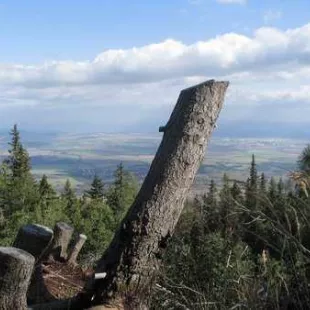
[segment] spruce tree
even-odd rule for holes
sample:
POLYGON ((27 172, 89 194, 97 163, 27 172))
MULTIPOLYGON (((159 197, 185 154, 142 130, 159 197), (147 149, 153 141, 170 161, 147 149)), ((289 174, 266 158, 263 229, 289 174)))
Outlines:
POLYGON ((10 147, 9 151, 9 155, 5 162, 10 170, 13 179, 20 179, 28 175, 29 175, 31 169, 30 162, 29 154, 28 153, 24 148, 21 142, 20 138, 20 134, 18 130, 16 123, 10 133, 11 137, 11 142, 9 143, 10 147))
POLYGON ((232 198, 236 201, 240 203, 244 202, 243 201, 243 198, 242 191, 237 181, 234 181, 233 185, 230 191, 231 193, 232 198))
POLYGON ((215 182, 212 178, 209 185, 209 189, 207 195, 204 200, 205 200, 205 204, 211 209, 216 209, 218 204, 217 197, 217 187, 215 182))
POLYGON ((220 201, 219 202, 219 211, 221 220, 223 227, 222 226, 223 232, 226 232, 227 230, 232 228, 229 222, 228 214, 233 211, 232 210, 234 204, 233 199, 231 193, 231 189, 230 189, 228 176, 224 173, 223 180, 223 184, 221 190, 219 194, 220 201))
POLYGON ((65 205, 65 211, 68 217, 72 220, 74 216, 76 209, 78 201, 77 201, 75 193, 73 189, 72 188, 71 183, 69 179, 67 179, 62 192, 61 195, 62 201, 64 201, 65 205))
POLYGON ((40 198, 43 199, 50 199, 55 198, 56 194, 56 193, 52 187, 48 182, 47 177, 44 173, 40 181, 39 186, 39 190, 40 198))
POLYGON ((310 174, 310 145, 309 143, 303 150, 300 156, 299 155, 298 163, 299 169, 304 172, 308 174, 310 174))
POLYGON ((277 192, 280 197, 284 194, 284 183, 282 179, 283 178, 280 178, 277 185, 277 192))
POLYGON ((277 184, 274 178, 275 177, 271 177, 269 185, 268 195, 270 200, 272 201, 270 202, 274 202, 276 200, 277 196, 277 184))
POLYGON ((263 172, 261 175, 260 181, 260 185, 259 190, 260 188, 260 193, 264 195, 265 194, 266 194, 267 187, 266 184, 266 180, 265 175, 263 172))
POLYGON ((256 165, 255 158, 254 154, 252 154, 252 158, 250 172, 250 186, 252 191, 255 192, 257 191, 257 179, 258 181, 257 169, 256 165))
POLYGON ((128 208, 132 203, 135 198, 138 189, 138 185, 137 181, 134 176, 124 169, 122 162, 117 167, 114 173, 114 182, 110 187, 107 193, 107 198, 108 204, 112 210, 114 214, 117 221, 121 219, 124 215, 128 208))
POLYGON ((98 200, 103 199, 104 195, 104 185, 101 179, 95 174, 94 178, 92 182, 90 190, 86 191, 86 196, 90 197, 91 199, 98 200))
POLYGON ((5 216, 10 216, 17 211, 22 211, 28 216, 35 208, 38 203, 38 194, 36 182, 30 172, 31 168, 29 155, 27 151, 22 145, 19 132, 15 124, 10 133, 11 137, 10 148, 8 151, 9 155, 4 161, 4 165, 6 166, 7 176, 6 178, 7 182, 6 190, 4 196, 2 198, 5 205, 4 210, 5 216))
POLYGON ((257 189, 258 178, 255 157, 253 153, 250 169, 250 175, 246 183, 246 201, 247 207, 253 210, 257 208, 258 199, 257 198, 257 193, 258 187, 257 189))
POLYGON ((216 184, 214 180, 213 179, 210 181, 208 193, 203 197, 202 214, 202 221, 205 232, 210 232, 215 230, 218 229, 219 222, 220 220, 220 216, 218 200, 217 193, 218 193, 216 184))
POLYGON ((73 191, 71 183, 69 179, 66 180, 62 193, 61 192, 61 196, 62 198, 68 200, 72 200, 76 198, 75 196, 74 189, 73 191))

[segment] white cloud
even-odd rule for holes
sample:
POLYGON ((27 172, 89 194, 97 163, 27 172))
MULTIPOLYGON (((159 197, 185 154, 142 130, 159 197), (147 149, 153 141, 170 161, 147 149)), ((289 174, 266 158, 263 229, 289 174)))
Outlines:
POLYGON ((219 3, 228 4, 246 4, 247 0, 215 0, 219 3))
POLYGON ((203 3, 205 1, 203 0, 188 0, 188 3, 192 5, 199 5, 203 3))
POLYGON ((278 20, 282 18, 282 11, 278 10, 273 10, 269 9, 264 13, 263 18, 265 24, 268 24, 274 21, 278 20))
MULTIPOLYGON (((188 44, 170 39, 154 44, 129 49, 109 50, 104 51, 91 60, 78 62, 72 61, 57 61, 44 63, 40 65, 12 64, 0 64, 0 109, 4 109, 23 106, 32 107, 51 107, 71 106, 75 114, 82 110, 113 105, 125 107, 137 106, 141 109, 155 109, 161 106, 171 107, 175 102, 181 89, 210 78, 223 79, 231 81, 226 104, 227 108, 226 119, 233 116, 233 107, 245 107, 247 117, 251 115, 263 118, 264 113, 270 116, 270 112, 263 110, 272 103, 285 114, 293 107, 295 112, 302 107, 309 106, 310 82, 310 23, 299 28, 284 30, 268 27, 259 28, 250 36, 231 32, 206 40, 188 44), (258 113, 256 109, 261 109, 262 113, 258 113)), ((301 113, 300 120, 305 119, 305 114, 301 113)), ((124 113, 123 118, 129 117, 124 113)), ((119 117, 123 117, 120 111, 119 117)))
POLYGON ((163 81, 163 80, 200 75, 204 76, 208 75, 218 77, 223 75, 246 71, 257 72, 276 71, 285 68, 289 70, 308 67, 310 63, 310 23, 300 28, 282 31, 275 28, 265 27, 257 29, 251 37, 235 33, 227 33, 205 41, 200 41, 190 45, 171 39, 158 43, 129 49, 109 50, 102 52, 92 60, 81 62, 65 61, 51 62, 40 65, 28 65, 18 64, 12 65, 0 64, 0 84, 5 85, 17 85, 29 88, 38 88, 61 87, 70 85, 129 84, 163 81))

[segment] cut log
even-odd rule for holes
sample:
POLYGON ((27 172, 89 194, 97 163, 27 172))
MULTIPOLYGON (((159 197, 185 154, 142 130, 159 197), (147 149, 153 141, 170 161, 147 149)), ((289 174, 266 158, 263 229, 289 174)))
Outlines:
POLYGON ((74 246, 72 248, 69 253, 67 262, 72 265, 76 265, 77 263, 77 257, 83 246, 87 238, 86 235, 80 233, 76 241, 74 246))
POLYGON ((73 232, 74 231, 72 227, 67 224, 63 222, 57 222, 54 228, 54 236, 52 241, 49 247, 47 249, 45 254, 44 252, 44 259, 48 258, 48 260, 50 260, 65 261, 67 258, 67 254, 68 246, 70 242, 73 232))
POLYGON ((229 82, 218 82, 211 80, 183 90, 167 124, 159 129, 163 132, 163 138, 149 171, 135 200, 116 233, 110 245, 101 258, 96 269, 96 273, 106 272, 107 276, 100 280, 94 280, 85 288, 88 292, 80 297, 86 306, 104 304, 108 303, 113 304, 119 300, 123 300, 128 309, 144 309, 149 297, 149 292, 160 264, 163 252, 179 218, 182 211, 184 202, 193 182, 196 173, 204 157, 207 144, 222 106, 229 82))
POLYGON ((27 309, 27 298, 26 296, 31 275, 34 267, 35 259, 32 255, 27 252, 17 248, 11 247, 0 247, 0 309, 13 310, 23 310, 27 309))
POLYGON ((30 225, 25 225, 20 228, 13 244, 14 247, 27 251, 35 257, 37 260, 49 244, 51 240, 53 235, 53 231, 48 227, 36 224, 28 224, 30 225))

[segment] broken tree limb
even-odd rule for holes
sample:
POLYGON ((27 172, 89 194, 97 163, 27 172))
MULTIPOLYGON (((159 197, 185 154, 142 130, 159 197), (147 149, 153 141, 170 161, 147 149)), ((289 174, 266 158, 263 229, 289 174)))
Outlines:
POLYGON ((229 82, 218 82, 211 80, 186 89, 181 92, 176 105, 166 126, 160 130, 164 132, 162 141, 142 186, 135 200, 121 224, 110 245, 101 258, 96 269, 96 273, 107 272, 105 279, 95 281, 86 287, 88 292, 80 297, 87 306, 108 303, 112 304, 121 299, 131 309, 142 309, 147 302, 152 283, 159 267, 162 255, 168 240, 171 236, 182 211, 184 202, 194 179, 196 173, 204 157, 206 147, 222 106, 229 82))
POLYGON ((53 236, 53 231, 48 227, 36 224, 28 224, 30 225, 25 225, 20 228, 13 244, 14 247, 27 251, 35 257, 37 260, 49 244, 53 236))
POLYGON ((68 264, 75 265, 77 264, 77 257, 82 248, 84 244, 87 239, 86 235, 82 234, 79 234, 77 239, 74 245, 71 249, 68 256, 68 261, 67 259, 68 264))
POLYGON ((43 256, 43 260, 47 258, 49 260, 55 260, 59 261, 63 260, 63 261, 67 259, 67 254, 68 246, 70 242, 73 232, 74 231, 72 227, 67 224, 63 222, 57 222, 54 228, 54 234, 53 239, 43 256))
POLYGON ((17 248, 11 247, 0 247, 0 309, 13 310, 23 310, 27 309, 27 298, 26 296, 31 275, 34 267, 35 259, 32 255, 25 251, 17 248))

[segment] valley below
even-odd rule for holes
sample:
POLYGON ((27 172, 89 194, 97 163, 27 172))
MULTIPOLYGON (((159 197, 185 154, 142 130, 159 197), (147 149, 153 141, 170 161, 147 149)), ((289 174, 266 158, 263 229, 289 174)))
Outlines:
MULTIPOLYGON (((22 140, 31 157, 33 173, 38 180, 45 173, 53 185, 60 190, 68 178, 79 193, 88 187, 95 173, 101 177, 106 184, 110 183, 117 165, 122 162, 125 168, 135 174, 141 183, 144 179, 161 140, 161 134, 129 134, 125 133, 115 134, 100 133, 86 134, 33 134, 21 132, 22 140)), ((267 177, 273 176, 286 178, 289 172, 295 169, 299 154, 308 142, 304 140, 268 138, 222 138, 214 137, 210 141, 205 158, 198 172, 193 188, 194 192, 205 190, 212 178, 219 184, 224 173, 228 174, 229 178, 244 181, 248 173, 252 153, 255 156, 259 172, 264 172, 267 177)), ((7 154, 9 137, 5 134, 0 135, 0 155, 3 159, 7 154)))

